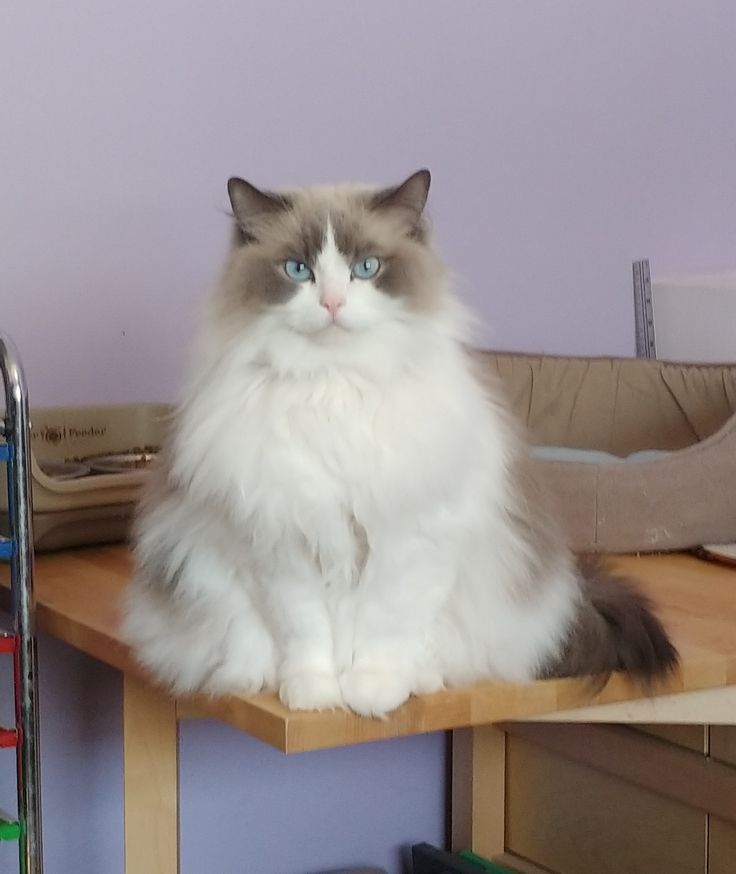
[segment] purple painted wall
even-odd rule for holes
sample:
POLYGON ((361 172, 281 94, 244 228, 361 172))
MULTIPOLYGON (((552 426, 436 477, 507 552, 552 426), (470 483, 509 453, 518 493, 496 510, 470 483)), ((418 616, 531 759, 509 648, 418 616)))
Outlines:
MULTIPOLYGON (((234 172, 270 186, 334 180, 390 181, 424 164, 434 171, 432 206, 436 230, 466 297, 487 320, 486 338, 497 346, 586 353, 629 353, 633 348, 630 262, 648 255, 658 273, 734 268, 736 260, 736 59, 736 5, 730 0, 606 0, 421 2, 322 0, 312 3, 221 0, 217 3, 72 0, 64 4, 18 4, 5 12, 0 33, 0 319, 21 347, 36 405, 169 399, 174 396, 201 296, 216 274, 228 234, 224 180, 234 172)), ((183 734, 183 874, 211 869, 293 874, 326 864, 374 859, 396 868, 394 846, 416 838, 441 840, 443 748, 440 736, 286 760, 222 727, 191 724, 183 734), (200 841, 193 827, 201 818, 218 840, 200 841), (288 820, 292 842, 279 823, 288 820)), ((119 874, 121 869, 119 688, 114 674, 48 641, 43 645, 44 769, 49 874, 119 874), (91 832, 80 829, 77 818, 91 819, 91 832)), ((0 769, 0 803, 7 794, 8 775, 0 769)))
MULTIPOLYGON (((423 839, 441 843, 444 838, 445 740, 442 734, 289 757, 225 725, 203 721, 183 724, 180 737, 182 874, 218 871, 227 874, 302 874, 349 865, 383 864, 390 872, 398 872, 403 847, 423 839)), ((42 768, 46 874, 123 874, 122 734, 121 679, 117 672, 52 639, 42 637, 40 651, 42 768)), ((0 760, 0 809, 15 810, 14 758, 8 750, 0 760)), ((12 724, 12 690, 8 665, 0 663, 0 723, 12 724)), ((17 871, 17 846, 0 842, 0 873, 13 874, 17 871)))
POLYGON ((422 2, 321 0, 312 3, 221 0, 216 3, 71 0, 64 4, 18 4, 5 14, 0 39, 2 98, 0 245, 4 323, 23 348, 36 404, 167 398, 176 388, 198 301, 217 270, 227 236, 224 179, 235 172, 269 185, 345 179, 392 180, 424 163, 436 174, 432 207, 440 240, 462 280, 463 291, 489 321, 488 337, 498 345, 559 351, 630 352, 633 344, 630 261, 646 254, 662 272, 733 266, 736 217, 736 60, 736 5, 730 0, 604 0, 600 2, 422 2))

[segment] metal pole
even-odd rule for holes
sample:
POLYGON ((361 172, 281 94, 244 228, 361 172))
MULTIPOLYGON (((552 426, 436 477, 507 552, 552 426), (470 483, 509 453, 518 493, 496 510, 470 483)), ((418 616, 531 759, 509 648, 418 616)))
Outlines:
POLYGON ((633 263, 633 284, 635 319, 636 355, 641 358, 656 358, 656 348, 650 268, 647 258, 633 263))
POLYGON ((37 657, 35 631, 35 605, 33 593, 33 556, 30 436, 27 392, 23 373, 15 346, 9 338, 0 334, 0 363, 4 382, 6 402, 5 434, 10 450, 8 478, 10 533, 16 547, 11 564, 12 609, 16 639, 16 724, 19 736, 18 759, 18 812, 23 831, 19 842, 21 874, 43 874, 41 824, 37 657))

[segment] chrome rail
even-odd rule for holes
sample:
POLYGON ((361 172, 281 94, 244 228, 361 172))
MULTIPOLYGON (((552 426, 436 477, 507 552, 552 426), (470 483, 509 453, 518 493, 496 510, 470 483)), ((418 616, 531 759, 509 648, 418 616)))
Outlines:
POLYGON ((33 557, 30 428, 26 384, 16 348, 8 337, 0 334, 0 367, 4 384, 6 404, 4 434, 9 449, 7 464, 9 534, 12 542, 11 571, 11 608, 15 638, 15 669, 18 781, 18 814, 20 825, 20 869, 23 874, 43 874, 42 847, 38 702, 37 649, 35 633, 35 606, 33 590, 33 557))

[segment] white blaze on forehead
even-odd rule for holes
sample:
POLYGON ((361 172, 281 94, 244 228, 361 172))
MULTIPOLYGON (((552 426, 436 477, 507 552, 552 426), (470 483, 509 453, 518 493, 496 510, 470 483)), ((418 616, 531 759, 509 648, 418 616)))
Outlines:
POLYGON ((315 262, 315 278, 317 283, 325 293, 332 291, 344 294, 346 286, 349 281, 351 268, 345 257, 338 248, 331 223, 328 217, 322 248, 315 262))

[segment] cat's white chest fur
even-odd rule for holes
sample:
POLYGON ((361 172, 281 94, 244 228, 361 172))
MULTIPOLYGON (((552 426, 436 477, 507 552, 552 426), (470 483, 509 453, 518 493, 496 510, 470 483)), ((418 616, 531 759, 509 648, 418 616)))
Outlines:
POLYGON ((493 477, 495 464, 500 464, 506 447, 489 445, 488 411, 475 397, 472 404, 463 393, 478 390, 452 372, 453 367, 434 365, 425 372, 378 383, 354 373, 331 370, 310 377, 290 378, 263 378, 255 368, 249 381, 224 373, 188 408, 182 433, 188 436, 176 446, 174 471, 204 494, 224 500, 246 529, 255 533, 255 548, 270 549, 298 535, 328 563, 329 556, 354 538, 355 524, 373 537, 381 536, 381 527, 426 511, 428 503, 446 501, 473 486, 468 459, 475 456, 486 480, 493 477))

